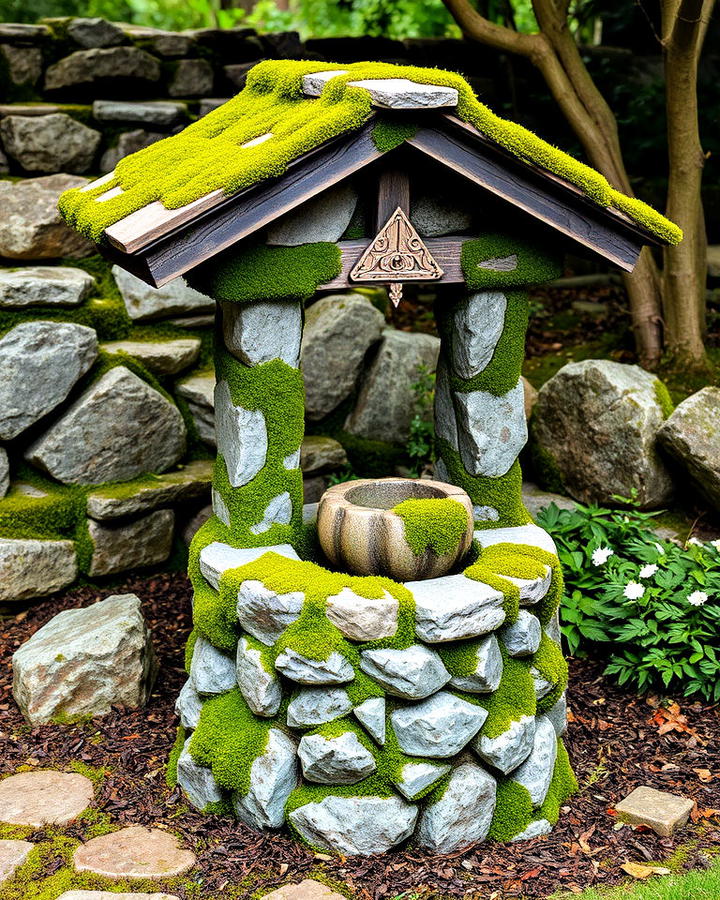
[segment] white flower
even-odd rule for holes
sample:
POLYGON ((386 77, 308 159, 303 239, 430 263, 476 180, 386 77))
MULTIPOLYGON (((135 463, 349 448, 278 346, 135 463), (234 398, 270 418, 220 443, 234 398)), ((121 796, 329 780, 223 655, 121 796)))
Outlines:
POLYGON ((658 565, 654 564, 647 564, 640 569, 639 574, 639 578, 648 578, 654 575, 658 570, 658 565))
POLYGON ((664 555, 665 553, 665 548, 660 544, 656 542, 655 541, 654 546, 655 548, 660 555, 664 555))
POLYGON ((703 546, 703 543, 698 539, 693 536, 688 539, 687 544, 690 545, 703 546))
POLYGON ((636 581, 629 581, 624 589, 624 596, 628 599, 635 600, 640 598, 644 595, 645 587, 636 581))
POLYGON ((606 563, 610 556, 614 555, 614 551, 609 548, 597 547, 592 554, 592 561, 595 566, 599 566, 606 563))
POLYGON ((702 591, 696 590, 690 594, 687 598, 688 603, 694 606, 698 607, 703 605, 707 602, 708 598, 708 594, 702 591))
POLYGON ((720 539, 718 539, 710 541, 711 545, 714 547, 718 550, 720 550, 720 539))

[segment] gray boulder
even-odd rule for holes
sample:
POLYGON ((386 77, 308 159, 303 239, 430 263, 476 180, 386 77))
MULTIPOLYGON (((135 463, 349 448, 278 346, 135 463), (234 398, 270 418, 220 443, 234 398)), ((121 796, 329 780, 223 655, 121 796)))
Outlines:
POLYGON ((548 695, 552 690, 554 686, 551 682, 546 679, 535 666, 531 666, 530 671, 533 681, 536 699, 539 700, 548 695))
POLYGON ((233 355, 248 366, 252 366, 278 359, 295 368, 299 365, 300 348, 302 333, 302 311, 299 302, 260 300, 246 303, 221 302, 223 336, 226 347, 233 355))
POLYGON ((178 61, 168 87, 168 94, 172 97, 192 97, 205 96, 212 94, 214 79, 213 68, 207 60, 201 59, 183 59, 178 61))
POLYGON ((72 583, 77 575, 77 562, 74 542, 68 540, 43 540, 14 538, 12 539, 0 538, 0 602, 14 602, 54 593, 72 583))
POLYGON ((511 779, 528 790, 534 807, 538 807, 544 802, 552 779, 557 753, 557 736, 552 723, 546 716, 540 715, 536 719, 536 726, 532 749, 526 760, 512 774, 511 779))
POLYGON ((178 338, 170 340, 144 341, 126 339, 103 343, 101 349, 109 353, 124 353, 132 356, 139 361, 151 372, 162 375, 175 375, 197 361, 201 347, 201 342, 199 338, 178 338))
POLYGON ((203 703, 203 700, 197 692, 193 684, 192 679, 189 678, 185 683, 179 693, 175 705, 175 711, 180 720, 182 727, 188 730, 194 730, 197 726, 199 721, 203 703))
POLYGON ((346 452, 340 443, 334 439, 326 436, 314 435, 308 435, 303 438, 300 454, 300 466, 305 476, 313 476, 340 469, 348 463, 346 452))
POLYGON ((13 694, 25 718, 33 725, 59 720, 74 720, 108 713, 112 706, 140 707, 147 702, 157 669, 150 633, 142 616, 140 600, 133 594, 112 596, 88 607, 59 612, 13 654, 13 694))
POLYGON ((467 232, 472 223, 472 210, 463 202, 462 198, 448 195, 444 193, 430 193, 422 195, 413 201, 410 212, 410 221, 422 237, 438 237, 449 234, 467 232))
POLYGON ((360 669, 369 675, 391 694, 407 699, 422 699, 439 690, 450 680, 450 675, 436 652, 420 644, 416 644, 401 650, 389 648, 362 651, 360 661, 360 669))
POLYGON ((77 44, 85 49, 113 46, 124 43, 126 39, 124 32, 118 25, 98 17, 80 17, 72 19, 69 23, 67 31, 69 37, 77 44))
POLYGON ((511 838, 511 842, 519 842, 534 839, 551 833, 553 826, 546 818, 532 820, 524 830, 511 838))
POLYGON ((481 636, 498 628, 505 619, 504 597, 501 592, 482 583, 459 574, 421 581, 408 582, 406 586, 412 593, 415 600, 416 634, 425 643, 438 643, 481 636))
POLYGON ((113 171, 120 160, 131 154, 139 151, 168 136, 163 133, 151 132, 141 129, 136 129, 119 134, 117 143, 113 144, 102 154, 98 168, 101 173, 108 173, 113 171))
POLYGON ((507 473, 517 458, 527 439, 527 425, 524 409, 524 391, 523 384, 520 380, 515 387, 501 396, 496 396, 486 391, 454 392, 457 417, 459 448, 463 464, 470 474, 490 477, 499 477, 507 473))
POLYGON ((474 669, 471 674, 453 676, 449 682, 450 686, 460 690, 472 693, 488 693, 497 690, 501 681, 503 670, 503 661, 498 642, 494 633, 474 643, 474 656, 475 662, 474 669))
POLYGON ((282 701, 282 690, 279 680, 273 671, 266 668, 259 648, 253 646, 250 640, 245 636, 241 636, 238 643, 236 660, 237 682, 243 697, 254 714, 259 716, 270 717, 277 713, 282 701))
POLYGON ((190 669, 190 678, 197 693, 202 696, 210 696, 224 693, 236 687, 236 664, 232 658, 218 649, 203 637, 199 636, 195 642, 190 669))
POLYGON ((31 47, 13 46, 4 42, 0 47, 0 54, 7 70, 7 76, 11 84, 33 88, 42 74, 43 59, 41 47, 31 47))
POLYGON ((377 768, 374 757, 362 744, 354 732, 348 731, 336 737, 328 738, 320 734, 304 735, 299 742, 298 753, 302 767, 303 775, 308 781, 325 784, 354 784, 374 772, 377 768))
POLYGON ((0 341, 0 357, 4 361, 0 370, 0 439, 11 439, 20 434, 64 401, 79 378, 89 370, 96 358, 98 351, 96 334, 93 329, 81 325, 43 321, 34 321, 16 325, 0 341))
POLYGON ((93 520, 88 520, 88 532, 93 545, 93 550, 88 574, 92 576, 107 575, 164 562, 169 557, 172 547, 175 514, 173 510, 161 509, 129 522, 123 521, 102 524, 93 520))
POLYGON ((508 774, 524 762, 532 751, 536 728, 536 722, 535 717, 526 715, 517 720, 513 720, 508 728, 499 735, 492 737, 481 735, 474 740, 472 747, 480 758, 504 774, 508 774))
POLYGON ((344 688, 318 687, 308 687, 300 690, 289 703, 287 713, 287 725, 292 728, 304 728, 313 727, 328 722, 345 715, 352 710, 352 704, 344 688))
POLYGON ((545 713, 546 717, 551 721, 558 737, 562 736, 567 730, 567 718, 568 710, 567 706, 566 691, 561 696, 551 709, 545 713))
POLYGON ((431 787, 441 778, 451 770, 450 764, 442 764, 419 761, 406 763, 401 767, 399 779, 393 782, 398 791, 408 800, 414 800, 431 787))
POLYGON ((345 422, 345 428, 349 433, 369 439, 401 443, 406 442, 410 434, 410 424, 416 412, 416 396, 413 386, 418 380, 421 368, 431 373, 435 371, 439 352, 440 340, 436 336, 415 332, 408 332, 386 329, 376 355, 363 378, 356 405, 345 422))
POLYGON ((193 759, 189 750, 192 737, 186 740, 177 762, 177 783, 182 789, 186 797, 193 807, 201 811, 205 810, 210 804, 219 803, 223 800, 223 794, 212 773, 211 769, 198 765, 193 759))
POLYGON ((95 286, 95 280, 91 275, 81 269, 70 267, 29 266, 13 270, 0 270, 0 308, 21 308, 40 305, 67 307, 78 306, 91 294, 95 286))
POLYGON ((207 373, 203 372, 194 374, 176 383, 177 394, 185 400, 201 440, 212 447, 216 447, 214 403, 214 392, 216 381, 214 373, 207 373))
POLYGON ((434 758, 449 758, 463 749, 481 728, 488 715, 486 710, 445 691, 441 691, 418 703, 398 708, 391 713, 391 722, 401 749, 409 755, 434 758))
POLYGON ((284 820, 284 809, 289 796, 299 783, 299 777, 295 743, 279 729, 269 728, 266 750, 253 761, 250 772, 250 787, 248 793, 242 796, 237 792, 233 797, 233 806, 238 819, 248 825, 257 829, 280 828, 284 820))
POLYGON ((298 209, 282 217, 270 226, 267 233, 267 244, 292 246, 317 242, 336 242, 340 239, 350 223, 357 204, 357 193, 346 183, 325 191, 317 197, 305 203, 298 209))
POLYGON ((45 77, 45 90, 51 92, 69 89, 88 88, 96 83, 112 79, 135 82, 139 85, 151 85, 160 80, 161 70, 158 60, 143 50, 133 47, 109 47, 83 50, 74 52, 48 67, 45 77))
POLYGON ((496 804, 496 780, 479 766, 466 761, 454 769, 442 797, 426 806, 420 818, 416 838, 420 846, 434 853, 450 853, 484 840, 489 831, 496 804))
POLYGON ((17 260, 32 260, 64 257, 81 258, 97 252, 95 245, 63 222, 57 209, 57 205, 60 194, 70 188, 83 186, 89 180, 83 177, 65 174, 57 174, 15 182, 0 181, 0 203, 4 212, 0 224, 0 256, 17 260))
POLYGON ((162 395, 124 366, 116 366, 87 388, 51 428, 28 448, 25 457, 63 483, 91 484, 109 481, 125 481, 149 472, 162 472, 178 462, 185 452, 186 434, 184 422, 178 409, 162 395))
POLYGON ((644 508, 660 507, 669 499, 672 489, 670 476, 656 448, 657 434, 664 421, 663 405, 658 397, 663 385, 656 377, 638 367, 604 360, 587 360, 566 365, 540 389, 532 421, 532 438, 537 452, 570 495, 584 503, 614 505, 613 495, 629 497, 636 491, 639 504, 644 508))
POLYGON ((310 421, 320 420, 338 406, 354 389, 365 356, 370 346, 379 340, 384 326, 384 316, 365 298, 356 294, 325 296, 307 309, 301 347, 301 363, 306 391, 305 408, 310 421))
POLYGON ((99 121, 119 122, 125 124, 136 124, 166 126, 176 125, 187 118, 187 105, 181 102, 168 100, 154 101, 133 101, 100 99, 94 101, 92 106, 93 118, 99 121))
POLYGON ((238 620, 242 628, 264 644, 271 646, 278 639, 285 629, 299 618, 305 599, 303 592, 292 592, 285 594, 278 594, 257 580, 247 580, 242 582, 238 593, 237 612, 238 620))
POLYGON ((8 492, 10 482, 9 461, 7 453, 4 448, 0 448, 0 499, 2 499, 8 492))
POLYGON ((514 658, 529 656, 536 652, 540 644, 542 630, 538 618, 527 610, 521 609, 516 622, 503 628, 501 632, 501 639, 509 655, 514 658))
POLYGON ((261 409, 248 410, 233 404, 228 381, 222 380, 216 384, 214 397, 215 419, 215 429, 218 451, 224 459, 230 484, 234 487, 239 487, 251 481, 265 465, 268 443, 268 435, 265 420, 261 409))
POLYGON ((289 814, 290 821, 304 839, 314 847, 348 856, 361 855, 375 855, 384 853, 410 836, 414 829, 418 813, 417 807, 402 800, 398 797, 382 797, 362 795, 355 797, 326 796, 322 801, 309 803, 294 810, 289 814))
POLYGON ((707 386, 681 402, 659 430, 658 438, 662 446, 687 473, 703 498, 720 511, 720 387, 707 386))
POLYGON ((327 658, 323 660, 311 659, 300 654, 288 647, 279 653, 274 664, 284 676, 297 683, 311 685, 346 683, 353 680, 355 676, 353 666, 346 658, 336 651, 332 651, 327 658))
POLYGON ((507 296, 501 292, 479 292, 470 295, 458 303, 453 309, 451 346, 453 368, 457 376, 468 379, 478 374, 486 368, 495 353, 495 349, 504 329, 505 314, 507 306, 507 296))
POLYGON ((386 739, 386 702, 384 698, 378 697, 373 697, 354 708, 353 712, 356 717, 371 736, 380 746, 384 746, 386 739))
POLYGON ((90 169, 101 140, 100 132, 86 126, 65 114, 57 113, 37 117, 7 116, 0 121, 0 132, 5 150, 25 171, 49 173, 61 172, 82 173, 90 169))
POLYGON ((177 278, 160 288, 155 288, 118 266, 113 266, 112 273, 122 297, 129 316, 135 321, 141 322, 181 314, 200 314, 214 311, 215 305, 212 299, 188 286, 184 279, 177 278))
MULTIPOLYGON (((267 531, 275 524, 288 525, 292 518, 292 500, 289 492, 286 491, 271 499, 263 513, 263 518, 258 522, 250 526, 251 533, 256 535, 261 534, 267 531)), ((265 427, 263 419, 263 428, 265 427)))
POLYGON ((343 588, 339 593, 327 598, 326 609, 327 617, 345 637, 355 641, 369 641, 392 637, 397 631, 399 603, 387 590, 382 598, 363 598, 349 588, 343 588))

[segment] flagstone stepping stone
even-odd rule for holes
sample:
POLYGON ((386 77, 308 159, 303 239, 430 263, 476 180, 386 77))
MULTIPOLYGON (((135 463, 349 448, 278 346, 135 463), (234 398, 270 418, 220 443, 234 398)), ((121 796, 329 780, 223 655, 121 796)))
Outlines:
MULTIPOLYGON (((311 879, 306 879, 299 883, 285 885, 263 896, 262 900, 345 900, 342 896, 328 887, 328 886, 311 879)), ((77 900, 84 900, 84 898, 77 898, 77 900)), ((122 895, 112 895, 116 897, 122 895)))
POLYGON ((11 824, 31 826, 37 828, 50 824, 66 824, 77 818, 91 803, 94 795, 92 782, 85 776, 75 773, 66 773, 48 770, 42 770, 12 775, 0 782, 0 821, 11 824))
POLYGON ((686 823, 693 806, 693 800, 643 785, 636 788, 615 807, 619 819, 630 824, 640 824, 648 826, 661 836, 667 837, 672 835, 675 830, 686 823))
POLYGON ((178 896, 162 893, 120 893, 104 891, 76 890, 72 890, 62 894, 57 900, 179 900, 178 896))
POLYGON ((30 842, 23 840, 0 840, 0 885, 10 878, 19 866, 23 864, 34 845, 30 842))
POLYGON ((80 872, 84 871, 111 878, 135 878, 164 879, 184 873, 195 865, 196 859, 194 852, 180 848, 176 836, 158 829, 149 829, 142 826, 130 826, 121 830, 92 839, 75 851, 73 861, 75 869, 80 872))

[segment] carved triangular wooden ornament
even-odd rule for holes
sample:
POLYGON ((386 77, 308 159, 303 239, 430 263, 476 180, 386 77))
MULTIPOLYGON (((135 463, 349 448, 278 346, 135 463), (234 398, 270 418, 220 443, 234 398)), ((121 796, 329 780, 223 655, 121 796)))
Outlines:
MULTIPOLYGON (((401 207, 398 207, 378 233, 350 272, 350 280, 358 282, 398 282, 424 280, 430 281, 440 279, 444 273, 430 253, 401 207)), ((401 298, 402 292, 401 284, 391 290, 391 298, 396 307, 401 298)))

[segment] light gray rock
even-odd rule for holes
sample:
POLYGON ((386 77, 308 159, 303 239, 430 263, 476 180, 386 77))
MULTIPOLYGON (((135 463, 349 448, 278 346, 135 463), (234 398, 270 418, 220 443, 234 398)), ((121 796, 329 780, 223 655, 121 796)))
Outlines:
POLYGON ((68 25, 67 32, 69 37, 76 43, 85 49, 114 46, 126 42, 125 32, 117 25, 99 17, 78 17, 71 20, 68 25))
POLYGON ((557 551, 553 539, 545 530, 534 524, 526 524, 526 525, 497 528, 489 528, 479 529, 474 532, 474 539, 478 541, 479 545, 483 548, 503 543, 527 544, 544 550, 557 556, 557 551))
POLYGON ((263 514, 263 519, 258 523, 250 527, 250 531, 256 535, 261 534, 267 531, 275 524, 288 525, 292 518, 292 501, 289 492, 285 492, 275 497, 270 501, 263 514))
POLYGON ((552 723, 558 737, 562 736, 567 730, 567 704, 566 693, 564 692, 554 706, 544 714, 552 723))
POLYGON ((0 308, 22 308, 39 305, 67 307, 78 306, 91 294, 95 286, 95 279, 83 270, 72 267, 29 266, 13 270, 8 269, 0 270, 0 308))
POLYGON ((658 438, 663 447, 687 473, 703 498, 720 511, 720 387, 708 386, 682 401, 658 431, 658 438))
POLYGON ((408 800, 415 800, 429 788, 434 785, 450 770, 451 766, 447 764, 440 764, 425 762, 417 762, 415 763, 406 763, 401 769, 399 779, 393 783, 400 793, 408 800))
POLYGON ((0 370, 0 439, 11 439, 20 434, 64 401, 79 378, 89 370, 96 358, 98 350, 96 334, 93 329, 81 325, 43 321, 34 321, 16 325, 0 341, 0 357, 3 361, 0 370))
POLYGON ((503 670, 503 661, 498 642, 494 633, 474 643, 475 666, 472 674, 453 676, 449 683, 451 687, 472 693, 487 693, 497 690, 501 681, 503 670))
MULTIPOLYGON (((101 173, 105 174, 113 171, 120 160, 131 154, 139 151, 165 138, 167 134, 147 131, 142 129, 136 129, 119 134, 116 143, 112 145, 102 154, 98 168, 101 173)), ((197 321, 197 327, 204 323, 197 321)))
POLYGON ((197 693, 202 696, 210 696, 224 693, 236 687, 236 664, 232 658, 218 649, 203 637, 199 636, 195 642, 190 670, 190 678, 197 693))
POLYGON ((538 618, 526 610, 521 609, 516 622, 503 628, 501 632, 501 639, 509 655, 515 658, 528 656, 534 654, 540 645, 541 633, 542 629, 538 618))
POLYGON ((577 509, 577 503, 571 499, 561 494, 545 491, 536 484, 532 482, 524 481, 522 487, 522 496, 523 504, 535 520, 539 512, 545 509, 553 502, 560 510, 568 510, 572 511, 577 509))
POLYGON ((126 353, 138 360, 151 372, 162 375, 175 375, 197 361, 200 352, 201 342, 199 338, 180 338, 176 339, 154 341, 124 340, 108 342, 101 344, 101 349, 108 353, 126 353))
POLYGON ((420 644, 416 644, 401 650, 389 648, 362 651, 360 661, 360 669, 369 675, 391 694, 407 699, 422 699, 439 690, 450 680, 450 675, 436 652, 420 644))
POLYGON ((203 703, 202 699, 195 689, 192 679, 188 678, 179 693, 175 703, 175 711, 179 718, 182 726, 188 730, 194 730, 197 726, 199 721, 203 703))
POLYGON ((4 212, 0 224, 0 256, 15 260, 34 260, 64 257, 81 258, 97 252, 95 245, 63 222, 57 208, 59 196, 67 189, 84 186, 89 180, 80 176, 64 174, 57 174, 15 182, 0 181, 0 203, 4 212))
POLYGON ((528 790, 534 807, 540 806, 544 801, 551 782, 557 754, 557 736, 552 723, 546 716, 540 715, 536 717, 536 726, 532 750, 530 754, 522 765, 513 772, 511 779, 528 790))
POLYGON ((226 380, 221 380, 216 384, 214 397, 215 419, 215 429, 218 451, 224 458, 230 484, 234 487, 239 487, 251 481, 265 465, 268 443, 268 436, 264 416, 260 410, 248 410, 233 404, 229 386, 226 380))
POLYGON ((47 723, 58 719, 71 720, 108 713, 112 706, 140 707, 147 702, 157 670, 150 632, 142 616, 140 600, 135 594, 113 595, 86 608, 65 610, 56 615, 13 654, 13 695, 25 717, 32 724, 47 723))
POLYGON ((416 634, 424 643, 438 643, 481 636, 498 628, 505 619, 504 597, 501 592, 482 583, 459 574, 421 581, 408 582, 406 586, 415 598, 416 634))
POLYGON ((657 451, 656 438, 665 418, 658 395, 661 385, 657 377, 635 366, 604 360, 587 360, 566 365, 541 388, 532 421, 533 446, 554 466, 566 492, 581 502, 614 506, 613 495, 631 497, 636 490, 638 503, 644 508, 661 507, 670 497, 672 486, 670 475, 657 451))
POLYGON ((549 566, 545 566, 545 570, 544 575, 529 579, 520 578, 513 576, 502 576, 518 587, 520 596, 519 597, 521 606, 530 606, 536 603, 546 595, 551 585, 552 579, 552 571, 549 566))
POLYGON ((107 575, 164 562, 169 556, 172 548, 175 514, 173 510, 161 509, 129 522, 124 521, 108 523, 101 523, 88 519, 88 532, 93 545, 93 550, 88 574, 92 576, 107 575))
POLYGON ((467 471, 474 475, 498 477, 507 473, 517 458, 527 439, 527 424, 524 412, 524 392, 523 385, 520 380, 517 385, 505 394, 497 397, 486 391, 454 392, 457 419, 460 455, 467 471))
POLYGON ((252 366, 278 359, 295 368, 299 365, 300 349, 302 334, 302 312, 300 303, 287 301, 258 300, 247 303, 221 302, 223 336, 226 347, 233 355, 248 366, 252 366))
POLYGON ((456 375, 462 378, 471 378, 483 371, 492 359, 498 342, 503 332, 507 305, 507 297, 503 292, 474 292, 455 306, 452 316, 452 335, 451 339, 453 367, 456 375))
POLYGON ((538 819, 530 822, 523 831, 511 838, 511 842, 517 842, 529 840, 552 833, 552 824, 546 819, 538 819))
POLYGON ((490 737, 483 735, 476 737, 472 745, 473 749, 482 760, 497 769, 504 774, 508 774, 524 762, 532 751, 536 728, 536 721, 534 716, 525 715, 518 719, 512 721, 506 730, 496 737, 490 737))
MULTIPOLYGON (((405 78, 392 78, 382 79, 371 78, 349 82, 349 86, 362 88, 368 92, 374 105, 382 108, 401 109, 431 109, 448 106, 455 106, 458 102, 458 93, 456 89, 439 85, 421 84, 405 78)), ((327 82, 336 75, 345 74, 347 70, 326 71, 308 74, 303 77, 303 90, 306 95, 319 96, 327 82)))
POLYGON ((83 173, 90 169, 101 140, 101 133, 62 113, 35 117, 7 116, 0 120, 0 133, 5 151, 27 172, 54 173, 58 172, 83 173))
POLYGON ((179 503, 201 499, 209 494, 212 477, 213 464, 211 460, 194 460, 176 471, 157 476, 150 484, 142 484, 133 489, 129 487, 126 496, 120 495, 117 489, 99 489, 88 494, 87 501, 87 513, 91 518, 102 521, 132 516, 179 503))
POLYGON ((326 687, 308 687, 300 690, 289 703, 287 713, 287 725, 292 728, 307 728, 322 724, 343 716, 352 710, 352 704, 345 689, 338 687, 334 688, 326 687))
POLYGON ((306 435, 303 440, 300 450, 300 465, 305 476, 313 476, 340 469, 348 464, 346 452, 340 443, 334 439, 326 436, 316 435, 306 435))
POLYGON ((332 651, 326 660, 319 660, 311 659, 300 654, 290 648, 286 648, 276 658, 275 666, 286 677, 298 683, 307 685, 338 684, 350 682, 355 678, 353 667, 347 659, 336 651, 332 651))
POLYGON ((113 266, 112 273, 122 297, 129 316, 133 321, 146 321, 181 314, 198 314, 214 311, 214 300, 188 286, 184 279, 177 278, 160 288, 155 288, 118 266, 113 266))
POLYGON ((164 100, 160 101, 133 101, 100 99, 94 101, 92 106, 93 116, 97 121, 126 123, 149 125, 169 126, 179 124, 187 117, 187 105, 177 101, 164 100))
POLYGON ((363 795, 355 797, 328 796, 321 801, 307 804, 296 809, 289 814, 290 821, 304 839, 314 847, 348 856, 382 854, 412 835, 418 815, 417 807, 402 800, 398 797, 380 797, 363 795))
POLYGON ((216 447, 214 401, 214 393, 216 381, 214 372, 210 373, 203 372, 194 374, 176 383, 176 393, 186 401, 201 439, 210 446, 216 447))
POLYGON ((267 243, 273 245, 293 246, 316 242, 335 242, 340 239, 350 223, 357 204, 357 194, 349 184, 345 183, 337 187, 331 188, 275 222, 269 228, 267 234, 267 243))
POLYGON ((398 708, 391 713, 391 722, 401 749, 409 755, 434 758, 448 758, 458 753, 479 731, 488 715, 486 710, 445 691, 441 691, 418 703, 398 708))
POLYGON ((327 618, 336 626, 345 637, 357 641, 370 641, 391 637, 397 632, 399 602, 386 590, 382 598, 367 598, 359 596, 350 588, 344 588, 337 594, 327 598, 326 612, 327 618))
POLYGON ((76 51, 48 67, 45 77, 45 90, 52 92, 91 86, 98 82, 114 79, 146 85, 151 85, 160 80, 161 70, 158 60, 144 51, 134 47, 108 47, 76 51))
POLYGON ((277 713, 282 701, 282 690, 279 680, 273 671, 266 668, 259 648, 253 646, 250 640, 245 636, 241 636, 238 643, 236 660, 237 682, 243 697, 254 714, 264 717, 272 717, 277 713))
POLYGON ((77 576, 77 563, 74 543, 69 540, 0 539, 0 602, 15 602, 53 593, 71 584, 77 576))
POLYGON ((369 439, 401 443, 406 442, 410 434, 410 424, 416 412, 417 400, 413 385, 417 383, 422 368, 431 373, 435 371, 441 341, 435 336, 417 332, 408 332, 386 329, 376 354, 363 378, 356 405, 346 420, 345 427, 349 433, 369 439))
POLYGON ((304 778, 312 782, 324 784, 354 784, 377 770, 373 754, 364 747, 354 732, 348 731, 336 737, 328 738, 320 734, 312 734, 303 736, 300 741, 298 751, 304 778))
POLYGON ((186 446, 186 430, 180 411, 162 395, 124 366, 116 366, 87 388, 46 433, 28 448, 25 457, 63 483, 94 484, 110 481, 126 481, 148 472, 162 472, 177 463, 184 454, 186 446))
POLYGON ((205 59, 182 59, 177 64, 171 80, 168 86, 168 94, 172 97, 193 97, 212 95, 214 79, 212 65, 205 59))
POLYGON ((481 767, 468 761, 458 766, 451 774, 448 785, 442 797, 426 806, 419 820, 416 838, 420 846, 434 853, 450 853, 484 840, 489 831, 495 809, 497 788, 495 779, 481 767))
POLYGON ((218 517, 226 526, 231 527, 231 522, 230 511, 221 494, 216 489, 212 488, 211 493, 211 507, 212 513, 218 517))
POLYGON ((411 222, 421 236, 426 237, 438 237, 449 234, 467 232, 472 223, 472 211, 457 197, 449 197, 445 194, 437 193, 422 194, 422 195, 411 204, 410 217, 411 222))
POLYGON ((238 593, 237 612, 238 619, 242 628, 266 645, 271 646, 289 626, 299 618, 305 599, 303 592, 277 593, 257 580, 247 580, 242 582, 238 593))
POLYGON ((4 448, 0 448, 0 500, 7 494, 9 488, 10 480, 9 462, 7 453, 4 448))
POLYGON ((533 681, 536 699, 539 700, 548 695, 553 689, 554 685, 543 676, 536 667, 531 666, 530 671, 533 681))
MULTIPOLYGON (((458 430, 450 386, 447 363, 444 355, 441 354, 438 361, 436 374, 434 404, 434 415, 436 435, 449 443, 454 450, 458 450, 458 430)), ((436 467, 443 462, 439 459, 436 463, 436 467)), ((447 480, 447 472, 442 480, 447 480)))
POLYGON ((301 349, 301 365, 306 389, 305 408, 310 421, 318 421, 338 406, 354 389, 368 348, 380 339, 384 325, 384 316, 366 298, 356 294, 324 296, 306 310, 301 349))
POLYGON ((269 728, 267 748, 253 761, 250 772, 250 789, 244 797, 236 793, 233 797, 233 804, 237 818, 246 824, 257 829, 280 828, 284 820, 284 809, 289 796, 299 783, 299 776, 295 745, 291 738, 276 728, 269 728))
POLYGON ((300 464, 300 450, 299 448, 287 455, 283 460, 283 467, 289 471, 299 468, 300 464))
POLYGON ((5 63, 10 83, 19 86, 34 87, 42 74, 42 66, 43 62, 42 51, 39 47, 20 47, 7 44, 0 44, 0 55, 5 63))
POLYGON ((223 794, 212 773, 211 769, 198 765, 193 759, 190 753, 190 745, 192 737, 186 740, 177 762, 177 783, 182 789, 190 804, 200 811, 205 810, 210 804, 222 802, 223 794))
POLYGON ((386 739, 386 702, 384 698, 378 697, 372 697, 353 709, 354 714, 366 730, 379 745, 384 746, 386 739))
MULTIPOLYGON (((234 569, 255 561, 269 552, 294 560, 300 560, 297 554, 290 544, 284 544, 252 548, 235 548, 221 542, 214 542, 202 548, 200 556, 200 572, 217 591, 222 574, 229 569, 234 569)), ((247 585, 253 586, 261 583, 248 581, 243 583, 243 587, 247 585)), ((242 615, 242 605, 238 603, 238 616, 242 615)), ((267 598, 263 596, 257 602, 264 604, 267 598)), ((244 630, 251 630, 243 624, 244 630)))

